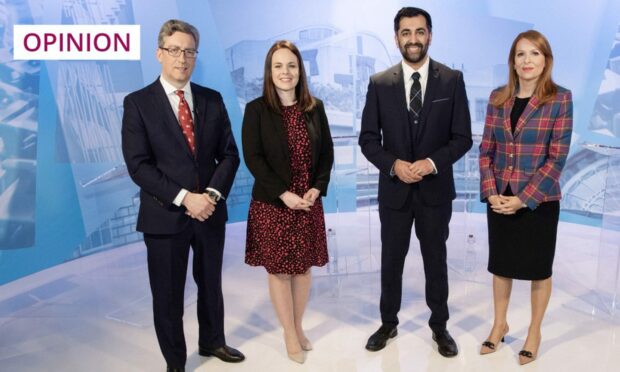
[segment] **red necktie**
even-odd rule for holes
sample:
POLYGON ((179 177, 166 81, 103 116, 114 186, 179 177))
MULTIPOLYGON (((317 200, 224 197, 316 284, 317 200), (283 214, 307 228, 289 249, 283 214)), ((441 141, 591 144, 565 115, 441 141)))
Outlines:
POLYGON ((178 108, 178 119, 185 137, 188 145, 192 153, 195 153, 194 125, 193 121, 188 104, 184 97, 184 90, 178 90, 174 92, 179 96, 180 100, 178 108))

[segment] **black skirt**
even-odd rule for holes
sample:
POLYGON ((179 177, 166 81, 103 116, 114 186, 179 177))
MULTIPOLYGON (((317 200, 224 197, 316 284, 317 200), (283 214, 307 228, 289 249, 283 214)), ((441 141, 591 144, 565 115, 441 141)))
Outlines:
POLYGON ((523 208, 513 215, 506 215, 495 213, 487 204, 487 215, 489 246, 489 252, 488 271, 496 275, 509 278, 527 280, 540 280, 549 278, 552 274, 552 267, 554 258, 560 209, 559 201, 543 202, 534 210, 523 208))

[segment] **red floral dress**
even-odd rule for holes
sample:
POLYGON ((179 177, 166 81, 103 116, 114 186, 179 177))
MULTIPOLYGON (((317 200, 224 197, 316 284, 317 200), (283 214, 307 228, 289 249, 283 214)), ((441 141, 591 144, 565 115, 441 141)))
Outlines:
MULTIPOLYGON (((323 207, 319 196, 309 212, 279 207, 263 202, 251 200, 247 228, 246 252, 245 263, 254 266, 264 266, 269 274, 303 274, 312 266, 322 266, 327 263, 328 258, 323 207)), ((302 113, 294 106, 281 107, 284 127, 287 135, 291 165, 292 179, 288 190, 302 197, 310 188, 310 172, 312 159, 311 149, 306 126, 302 113)))

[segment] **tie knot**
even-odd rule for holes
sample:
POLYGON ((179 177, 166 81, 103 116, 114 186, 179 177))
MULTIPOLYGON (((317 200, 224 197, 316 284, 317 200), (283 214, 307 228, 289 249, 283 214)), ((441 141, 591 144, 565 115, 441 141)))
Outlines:
POLYGON ((184 97, 184 91, 182 90, 176 90, 175 92, 180 99, 183 99, 184 97))
POLYGON ((420 77, 420 73, 418 72, 414 72, 411 76, 411 78, 415 81, 419 80, 420 77))

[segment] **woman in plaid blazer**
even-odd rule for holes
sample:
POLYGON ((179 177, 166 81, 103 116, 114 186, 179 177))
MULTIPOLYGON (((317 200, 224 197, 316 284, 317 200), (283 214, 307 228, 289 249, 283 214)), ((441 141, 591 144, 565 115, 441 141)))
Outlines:
POLYGON ((513 42, 508 58, 509 72, 508 84, 493 91, 490 96, 480 150, 481 200, 487 202, 487 217, 489 236, 489 257, 488 270, 493 274, 494 320, 493 328, 480 350, 481 354, 492 353, 508 331, 507 312, 513 279, 531 280, 531 295, 532 317, 526 341, 519 355, 519 364, 526 364, 536 359, 541 340, 541 325, 551 292, 551 278, 556 239, 561 194, 559 179, 569 151, 572 128, 572 100, 570 91, 555 84, 551 77, 553 57, 549 42, 538 31, 530 30, 518 35, 513 42))

